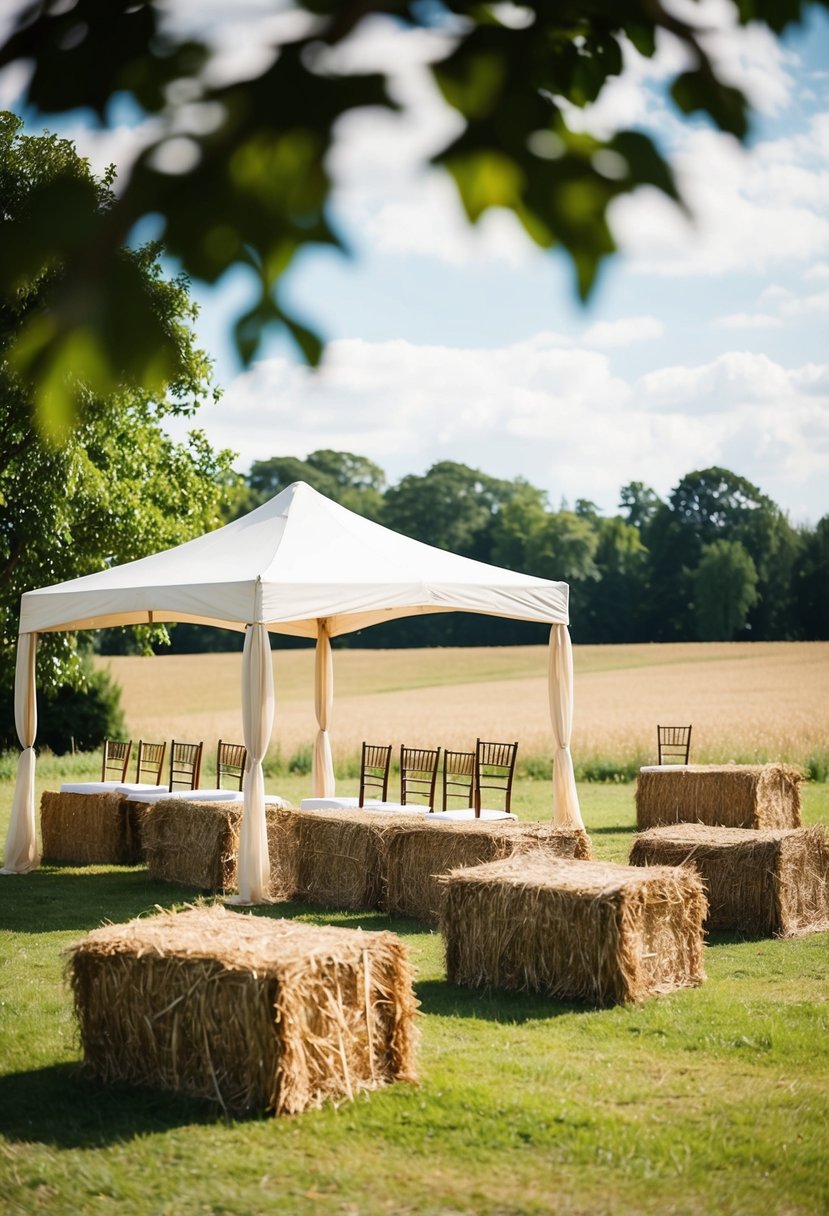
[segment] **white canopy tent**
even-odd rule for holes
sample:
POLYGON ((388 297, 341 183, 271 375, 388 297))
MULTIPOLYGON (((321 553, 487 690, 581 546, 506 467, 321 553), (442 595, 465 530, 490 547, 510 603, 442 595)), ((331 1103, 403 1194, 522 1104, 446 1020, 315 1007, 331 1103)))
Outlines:
POLYGON ((570 748, 573 697, 572 651, 567 627, 569 586, 476 562, 410 539, 353 513, 299 481, 241 519, 187 543, 146 558, 24 594, 21 604, 15 695, 16 726, 22 749, 2 872, 23 873, 38 865, 35 822, 36 648, 38 633, 134 624, 188 622, 245 630, 242 678, 243 734, 248 753, 238 871, 240 898, 253 903, 266 897, 269 879, 262 762, 270 740, 275 712, 269 631, 316 638, 315 699, 318 730, 314 749, 313 790, 316 797, 335 794, 329 730, 333 702, 333 669, 330 638, 381 622, 410 615, 458 610, 550 623, 549 690, 555 753, 553 776, 553 822, 562 827, 582 827, 570 748))

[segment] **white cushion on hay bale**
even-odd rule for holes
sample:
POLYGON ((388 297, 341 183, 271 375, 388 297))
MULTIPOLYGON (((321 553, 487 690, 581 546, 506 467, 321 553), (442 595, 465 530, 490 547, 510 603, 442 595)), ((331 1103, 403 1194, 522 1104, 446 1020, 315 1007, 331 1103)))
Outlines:
MULTIPOLYGON (((239 791, 229 791, 215 788, 171 791, 160 787, 151 787, 144 790, 134 788, 125 795, 128 801, 134 801, 152 804, 162 801, 192 801, 196 802, 213 801, 236 803, 242 803, 244 799, 243 793, 239 791)), ((265 805, 283 806, 288 805, 281 797, 274 795, 265 795, 265 805)), ((124 793, 130 788, 122 786, 118 789, 124 793)))
POLYGON ((380 811, 386 813, 402 812, 409 814, 427 814, 431 809, 427 806, 411 804, 405 805, 395 802, 390 802, 379 800, 366 800, 361 808, 357 797, 320 797, 303 799, 300 804, 300 810, 344 810, 348 809, 370 811, 380 811))
POLYGON ((509 820, 516 820, 517 816, 513 813, 500 810, 482 809, 477 817, 474 808, 457 808, 452 810, 433 812, 430 818, 447 821, 454 821, 509 820))
POLYGON ((65 783, 60 786, 60 793, 94 794, 120 792, 123 788, 121 783, 117 781, 100 781, 96 782, 91 782, 65 783))

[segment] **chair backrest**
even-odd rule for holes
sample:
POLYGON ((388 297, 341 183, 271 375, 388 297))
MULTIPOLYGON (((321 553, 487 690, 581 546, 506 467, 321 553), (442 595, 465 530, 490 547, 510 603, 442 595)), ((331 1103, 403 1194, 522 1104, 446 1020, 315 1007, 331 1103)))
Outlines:
POLYGON ((465 808, 474 806, 475 772, 476 753, 472 751, 454 751, 447 749, 444 751, 443 774, 443 811, 448 810, 448 798, 460 799, 465 808))
POLYGON ((416 804, 422 799, 424 804, 434 810, 435 792, 441 748, 429 749, 401 746, 400 765, 401 805, 416 804))
POLYGON ((374 793, 383 801, 387 801, 389 774, 392 745, 374 745, 362 742, 359 800, 359 806, 363 807, 367 791, 374 793))
POLYGON ((136 783, 142 783, 160 785, 166 751, 166 742, 158 743, 149 743, 139 739, 137 754, 136 783))
POLYGON ((102 770, 101 781, 116 780, 122 783, 126 782, 129 762, 132 748, 132 740, 125 741, 106 739, 103 747, 102 770))
POLYGON ((476 817, 480 817, 481 809, 501 809, 510 813, 512 788, 517 754, 518 743, 503 743, 478 740, 476 744, 474 803, 476 817), (503 807, 491 807, 491 802, 498 800, 503 802, 503 807))
POLYGON ((657 726, 658 749, 658 764, 674 763, 685 764, 689 762, 691 736, 692 726, 657 726))
POLYGON ((217 780, 217 788, 221 789, 224 776, 230 778, 239 790, 242 790, 247 757, 247 750, 244 744, 233 744, 218 740, 216 770, 217 780))
POLYGON ((203 747, 203 743, 183 743, 173 740, 171 744, 169 788, 171 792, 176 785, 191 789, 197 788, 199 781, 203 747))

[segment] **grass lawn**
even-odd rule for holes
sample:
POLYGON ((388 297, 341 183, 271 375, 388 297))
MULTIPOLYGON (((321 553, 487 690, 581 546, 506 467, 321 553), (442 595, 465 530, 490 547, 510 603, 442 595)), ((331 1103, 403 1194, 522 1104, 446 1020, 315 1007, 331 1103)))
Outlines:
MULTIPOLYGON (((715 936, 707 947, 705 984, 634 1008, 599 1010, 553 1002, 536 996, 474 992, 449 985, 444 978, 441 938, 419 924, 372 913, 347 914, 289 903, 255 913, 398 932, 412 951, 421 1010, 420 1086, 400 1085, 341 1106, 290 1118, 226 1122, 211 1105, 162 1093, 94 1083, 81 1074, 69 992, 64 982, 62 950, 104 919, 117 921, 195 898, 196 892, 152 882, 144 869, 45 867, 29 875, 0 878, 0 1205, 5 1213, 273 1213, 366 1216, 376 1213, 490 1214, 547 1213, 826 1213, 829 1209, 827 1118, 829 1111, 829 933, 785 941, 715 936)), ((581 785, 582 810, 598 857, 624 861, 634 832, 633 785, 581 785)), ((549 786, 525 781, 515 791, 522 819, 549 818, 549 786)), ((804 797, 804 820, 829 824, 829 786, 809 784, 804 797)), ((0 831, 5 834, 11 786, 0 783, 0 831)), ((299 796, 308 779, 286 778, 285 794, 299 796)))

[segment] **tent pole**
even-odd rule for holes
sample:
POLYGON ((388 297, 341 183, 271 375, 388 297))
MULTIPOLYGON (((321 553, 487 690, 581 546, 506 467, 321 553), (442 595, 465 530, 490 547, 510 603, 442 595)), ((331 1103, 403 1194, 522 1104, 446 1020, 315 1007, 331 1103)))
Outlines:
POLYGON ((238 878, 239 896, 235 903, 257 903, 269 900, 270 872, 264 794, 263 760, 270 742, 274 718, 274 693, 271 651, 268 632, 263 624, 247 624, 242 667, 242 710, 244 742, 249 753, 243 782, 244 800, 239 845, 238 878))
POLYGON ((549 695, 551 718, 556 749, 553 764, 553 823, 555 827, 584 829, 579 804, 570 745, 573 715, 573 663, 571 639, 566 624, 554 624, 551 629, 549 647, 549 695))
POLYGON ((7 874, 28 872, 38 866, 35 807, 35 783, 36 761, 34 749, 37 727, 36 685, 35 677, 37 633, 23 633, 18 639, 15 680, 15 720, 17 733, 22 749, 19 759, 9 827, 5 843, 2 873, 7 874))
POLYGON ((318 727, 313 754, 312 779, 312 792, 314 797, 333 797, 335 793, 335 781, 328 728, 333 709, 333 660, 327 619, 321 617, 317 622, 318 633, 315 654, 315 709, 318 727))

